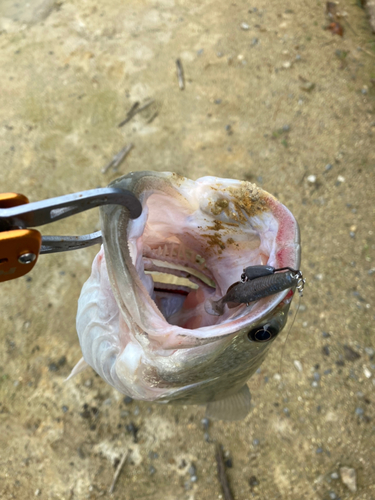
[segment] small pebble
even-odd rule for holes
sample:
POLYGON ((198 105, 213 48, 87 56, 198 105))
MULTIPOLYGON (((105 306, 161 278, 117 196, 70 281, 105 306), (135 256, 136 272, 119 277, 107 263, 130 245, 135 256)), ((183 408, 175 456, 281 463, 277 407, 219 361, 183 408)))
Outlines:
POLYGON ((323 452, 323 448, 319 447, 316 449, 316 454, 321 454, 323 452))
POLYGON ((366 353, 370 358, 374 356, 375 352, 375 350, 371 347, 365 347, 365 349, 364 349, 366 353))
POLYGON ((40 496, 41 494, 41 490, 40 489, 36 489, 34 493, 35 496, 40 496))
POLYGON ((314 372, 313 376, 315 381, 319 381, 320 379, 320 374, 318 372, 314 372))
POLYGON ((329 356, 330 354, 329 346, 326 345, 322 347, 322 351, 325 356, 329 356))
POLYGON ((311 92, 315 87, 315 83, 311 82, 304 82, 300 84, 300 88, 305 91, 307 92, 311 92))
POLYGON ((112 398, 106 398, 108 399, 104 400, 103 405, 110 406, 112 402, 111 399, 112 398))
POLYGON ((346 467, 341 467, 340 470, 340 474, 342 482, 347 486, 350 491, 354 493, 357 491, 356 480, 356 473, 355 469, 346 467))
POLYGON ((367 367, 363 367, 363 371, 366 378, 368 378, 368 379, 372 377, 372 373, 370 371, 367 367))
POLYGON ((329 495, 330 499, 335 500, 337 497, 337 495, 333 492, 329 492, 329 495))
POLYGON ((196 472, 196 468, 194 464, 191 464, 188 470, 188 472, 191 477, 196 476, 197 470, 196 472))
POLYGON ((301 362, 298 360, 294 360, 293 362, 295 367, 300 373, 303 372, 303 368, 301 362))
POLYGON ((365 86, 361 89, 361 93, 364 95, 367 95, 368 91, 368 87, 366 86, 365 86))
POLYGON ((339 479, 339 474, 337 472, 333 472, 332 474, 331 472, 331 478, 335 480, 339 479))
POLYGON ((255 476, 251 476, 249 479, 249 483, 250 487, 253 487, 259 485, 259 482, 255 476))
POLYGON ((254 439, 253 442, 253 446, 258 446, 260 442, 259 439, 254 439))
POLYGON ((202 428, 205 430, 208 430, 210 421, 209 420, 208 418, 203 418, 201 421, 202 428))
POLYGON ((344 177, 341 175, 340 174, 337 178, 337 182, 341 183, 345 182, 345 177, 344 177))
POLYGON ((364 414, 364 410, 362 408, 358 407, 355 410, 355 414, 359 416, 362 416, 364 414))
POLYGON ((283 66, 284 69, 289 69, 292 65, 293 64, 289 61, 285 61, 287 62, 284 62, 282 66, 283 66))
POLYGON ((127 405, 132 403, 133 401, 133 399, 129 396, 125 396, 123 400, 124 404, 127 405))
POLYGON ((324 338, 329 338, 331 335, 327 332, 322 332, 323 339, 324 338))
POLYGON ((156 469, 151 465, 150 467, 149 465, 149 471, 150 475, 154 475, 156 473, 156 469))
POLYGON ((319 384, 318 383, 318 382, 314 380, 311 384, 312 387, 317 388, 319 384))
POLYGON ((325 375, 328 375, 332 373, 332 369, 326 369, 324 372, 325 375))
POLYGON ((285 132, 289 132, 290 130, 290 125, 286 124, 284 126, 283 124, 282 130, 285 132))
POLYGON ((233 466, 233 462, 231 458, 229 458, 225 460, 225 464, 227 468, 232 468, 233 466))
POLYGON ((253 46, 257 45, 259 42, 258 38, 253 38, 251 44, 253 46))
POLYGON ((61 409, 62 409, 63 413, 65 413, 69 410, 68 406, 64 405, 63 405, 61 409))
POLYGON ((49 366, 49 371, 54 372, 58 371, 58 369, 59 369, 57 364, 55 363, 51 363, 49 366))
POLYGON ((220 99, 215 99, 214 102, 215 104, 219 104, 223 101, 220 99))
POLYGON ((242 22, 240 26, 242 30, 249 30, 250 28, 250 27, 246 22, 242 22))
POLYGON ((333 165, 331 164, 327 164, 325 167, 325 171, 330 171, 333 167, 333 165))
POLYGON ((358 352, 354 351, 350 346, 346 345, 344 345, 344 355, 346 360, 350 361, 354 361, 358 360, 361 356, 358 352))

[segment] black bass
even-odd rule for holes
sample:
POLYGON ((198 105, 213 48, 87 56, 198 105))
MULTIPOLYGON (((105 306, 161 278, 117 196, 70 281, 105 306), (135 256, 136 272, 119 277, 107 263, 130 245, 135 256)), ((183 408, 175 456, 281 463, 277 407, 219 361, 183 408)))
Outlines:
POLYGON ((232 420, 244 418, 250 410, 250 393, 246 382, 262 363, 272 342, 286 324, 289 307, 295 291, 294 282, 286 289, 255 301, 248 305, 240 303, 221 308, 219 316, 211 306, 221 300, 234 282, 238 282, 244 270, 250 266, 300 269, 300 240, 298 224, 289 210, 271 195, 249 182, 211 177, 205 177, 193 181, 173 173, 135 172, 114 181, 111 185, 132 191, 141 201, 143 211, 139 219, 131 220, 125 208, 112 205, 101 208, 101 225, 104 244, 93 263, 91 276, 83 287, 78 304, 77 329, 84 360, 78 366, 90 365, 103 379, 122 393, 139 400, 163 403, 207 404, 207 416, 214 418, 232 420))

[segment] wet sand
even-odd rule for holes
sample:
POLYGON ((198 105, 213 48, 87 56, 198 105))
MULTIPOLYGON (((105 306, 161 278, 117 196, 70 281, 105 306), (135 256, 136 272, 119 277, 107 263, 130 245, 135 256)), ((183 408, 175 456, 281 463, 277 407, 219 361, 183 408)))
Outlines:
MULTIPOLYGON (((132 500, 151 499, 223 499, 216 473, 215 440, 220 442, 233 465, 226 470, 235 499, 375 499, 375 359, 374 355, 375 201, 375 44, 365 12, 348 0, 339 2, 344 37, 324 29, 329 23, 324 2, 266 1, 245 2, 205 1, 34 1, 25 6, 6 0, 0 7, 0 110, 1 190, 24 193, 32 201, 105 185, 126 172, 143 170, 172 171, 193 178, 209 175, 250 180, 278 197, 299 220, 302 240, 302 266, 307 282, 300 310, 288 338, 286 329, 275 342, 262 368, 249 382, 254 408, 242 423, 203 422, 205 408, 161 406, 127 401, 89 369, 66 383, 65 379, 81 355, 75 328, 76 301, 87 277, 97 248, 40 257, 32 273, 18 280, 1 284, 0 320, 0 498, 5 499, 105 499, 116 467, 124 452, 129 452, 112 498, 132 500), (134 146, 116 172, 101 170, 119 150, 132 142, 134 146), (352 493, 340 478, 340 466, 356 470, 356 491, 352 493), (151 99, 155 101, 121 127, 117 127, 135 102, 146 103, 151 99), (175 59, 180 58, 185 78, 185 90, 179 90, 175 59)), ((92 211, 41 229, 44 234, 84 234, 98 229, 98 212, 92 211)))

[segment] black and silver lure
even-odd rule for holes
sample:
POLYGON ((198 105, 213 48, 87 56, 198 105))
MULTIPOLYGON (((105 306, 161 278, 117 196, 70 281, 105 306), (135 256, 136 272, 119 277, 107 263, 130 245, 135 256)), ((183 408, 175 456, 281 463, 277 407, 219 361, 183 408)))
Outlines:
POLYGON ((305 282, 301 271, 286 267, 278 269, 271 266, 264 266, 258 265, 245 268, 240 281, 235 283, 229 287, 226 294, 220 299, 216 301, 210 301, 210 307, 205 309, 211 314, 218 315, 224 314, 225 304, 230 308, 237 307, 242 304, 248 305, 253 302, 288 289, 297 289, 301 297, 302 295, 305 282))

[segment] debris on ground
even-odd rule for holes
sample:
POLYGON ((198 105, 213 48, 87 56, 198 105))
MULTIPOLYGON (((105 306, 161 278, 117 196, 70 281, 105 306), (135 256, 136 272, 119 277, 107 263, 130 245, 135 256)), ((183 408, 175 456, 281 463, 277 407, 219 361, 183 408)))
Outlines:
POLYGON ((340 474, 342 482, 346 485, 351 492, 355 493, 357 490, 356 477, 356 473, 355 469, 347 467, 341 467, 340 470, 340 474))

